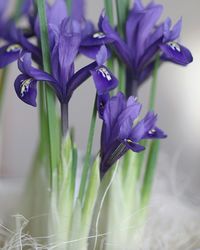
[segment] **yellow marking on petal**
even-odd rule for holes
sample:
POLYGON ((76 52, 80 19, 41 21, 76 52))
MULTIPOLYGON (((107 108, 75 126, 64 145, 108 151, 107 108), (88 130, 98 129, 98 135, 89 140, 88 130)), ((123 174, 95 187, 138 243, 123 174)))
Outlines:
POLYGON ((128 143, 132 143, 134 142, 130 139, 126 139, 126 142, 128 143))
POLYGON ((27 93, 29 89, 29 85, 30 85, 32 80, 34 79, 30 78, 28 79, 27 79, 23 81, 22 82, 21 87, 20 85, 21 89, 21 92, 20 90, 21 97, 24 97, 25 93, 27 93))
POLYGON ((18 44, 12 44, 14 45, 10 45, 6 50, 6 52, 10 53, 11 52, 17 52, 21 50, 23 48, 18 44))

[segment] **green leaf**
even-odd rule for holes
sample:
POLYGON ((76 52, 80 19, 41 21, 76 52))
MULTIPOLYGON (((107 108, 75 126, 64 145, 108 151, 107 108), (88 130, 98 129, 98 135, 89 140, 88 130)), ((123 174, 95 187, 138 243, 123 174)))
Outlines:
POLYGON ((119 33, 123 36, 125 36, 125 28, 126 20, 128 15, 129 7, 129 0, 115 0, 116 2, 117 13, 118 23, 118 29, 119 33))
POLYGON ((83 231, 86 234, 90 233, 89 232, 90 227, 92 219, 93 213, 93 211, 97 197, 99 187, 100 183, 99 171, 100 165, 100 158, 98 155, 91 170, 91 172, 85 196, 83 207, 82 223, 83 231))
POLYGON ((90 165, 92 149, 93 142, 95 129, 96 125, 97 110, 96 105, 97 99, 97 95, 96 95, 94 103, 93 108, 92 116, 89 131, 89 135, 88 137, 87 148, 84 163, 81 179, 81 183, 80 183, 78 199, 82 202, 84 197, 85 192, 85 188, 88 176, 89 169, 90 165))
POLYGON ((141 206, 142 208, 148 205, 151 193, 152 187, 153 182, 155 173, 156 165, 158 156, 160 141, 158 140, 153 140, 155 141, 151 141, 148 156, 146 168, 141 194, 141 206))
POLYGON ((68 14, 72 13, 71 12, 72 4, 72 0, 66 0, 67 8, 68 14))
POLYGON ((113 12, 114 8, 113 10, 113 4, 112 0, 104 0, 105 10, 106 10, 106 14, 108 17, 111 24, 112 25, 114 25, 114 14, 113 16, 114 10, 113 12))
MULTIPOLYGON (((51 178, 50 180, 52 184, 52 175, 53 171, 57 168, 59 153, 59 143, 60 145, 59 139, 60 133, 59 135, 58 128, 56 110, 55 99, 55 95, 48 85, 45 85, 45 96, 46 100, 47 118, 48 122, 49 142, 50 167, 50 174, 51 178)), ((41 43, 43 59, 43 65, 44 71, 48 72, 46 73, 51 73, 51 64, 49 46, 49 41, 47 23, 46 13, 45 6, 46 8, 45 1, 46 0, 37 0, 38 13, 39 17, 40 28, 41 38, 41 43)))

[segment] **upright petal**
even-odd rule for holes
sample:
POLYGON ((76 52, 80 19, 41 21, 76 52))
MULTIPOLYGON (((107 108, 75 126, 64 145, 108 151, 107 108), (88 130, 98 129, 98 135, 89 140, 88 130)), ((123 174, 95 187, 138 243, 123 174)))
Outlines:
POLYGON ((72 3, 72 15, 71 13, 72 18, 78 20, 76 21, 82 22, 84 20, 85 6, 85 1, 83 0, 73 0, 72 3))
POLYGON ((140 21, 138 28, 137 40, 136 45, 137 50, 136 57, 136 62, 138 62, 140 58, 143 54, 145 49, 145 42, 149 35, 151 34, 152 30, 152 29, 160 17, 163 10, 163 6, 161 5, 155 5, 155 4, 149 8, 147 8, 145 14, 141 20, 140 21))
POLYGON ((58 51, 59 62, 60 72, 60 81, 63 85, 64 84, 69 80, 71 67, 74 62, 75 58, 76 57, 78 53, 81 40, 80 27, 78 22, 77 24, 77 21, 70 19, 66 19, 62 22, 61 29, 61 33, 59 38, 58 51))
POLYGON ((152 112, 148 112, 144 119, 139 122, 138 123, 132 130, 131 135, 130 133, 130 138, 132 141, 137 143, 138 142, 146 135, 146 133, 155 127, 155 124, 157 120, 157 115, 156 115, 152 112))

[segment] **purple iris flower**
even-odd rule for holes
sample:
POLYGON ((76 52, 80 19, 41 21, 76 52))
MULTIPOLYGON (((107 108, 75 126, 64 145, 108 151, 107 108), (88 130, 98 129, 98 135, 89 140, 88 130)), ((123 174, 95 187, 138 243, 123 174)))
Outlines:
POLYGON ((18 66, 22 74, 18 76, 15 82, 15 89, 18 96, 21 100, 32 106, 36 106, 37 87, 36 85, 37 81, 48 81, 50 85, 54 90, 61 104, 67 104, 72 96, 73 91, 92 75, 96 86, 97 92, 100 95, 106 94, 117 86, 118 82, 114 75, 103 65, 107 59, 108 56, 106 47, 102 45, 96 57, 96 61, 93 62, 79 70, 75 74, 75 69, 74 62, 78 53, 81 40, 81 35, 78 22, 69 18, 63 20, 60 27, 59 33, 54 39, 54 45, 52 48, 51 53, 52 75, 46 73, 33 67, 31 63, 31 54, 24 52, 21 55, 18 61, 18 66))
MULTIPOLYGON (((1 10, 5 11, 7 6, 8 6, 8 1, 0 1, 2 2, 0 6, 0 16, 1 14, 0 23, 0 38, 4 40, 5 41, 5 45, 1 47, 0 48, 0 68, 2 68, 13 62, 18 59, 20 51, 23 49, 28 51, 31 52, 35 61, 41 61, 39 50, 36 46, 29 42, 28 37, 30 36, 30 32, 28 32, 20 28, 17 28, 16 24, 13 18, 8 18, 4 15, 2 15, 1 10)), ((32 3, 32 1, 30 0, 26 0, 28 1, 24 1, 24 3, 21 8, 21 15, 23 15, 29 18, 29 9, 32 3)))
POLYGON ((166 138, 165 133, 156 126, 157 116, 152 112, 148 112, 144 118, 138 122, 136 122, 139 116, 141 110, 141 106, 134 97, 129 97, 127 101, 125 97, 120 91, 117 95, 109 99, 106 103, 102 118, 103 120, 103 125, 101 139, 101 165, 100 167, 101 177, 105 176, 104 175, 113 164, 129 150, 131 150, 134 152, 139 152, 145 149, 142 145, 139 144, 141 140, 146 139, 157 139, 166 138))
POLYGON ((163 6, 152 2, 145 7, 142 5, 141 0, 136 0, 133 7, 130 11, 126 21, 125 39, 122 39, 116 30, 112 28, 107 17, 103 13, 101 16, 99 22, 99 32, 92 35, 85 39, 82 44, 86 47, 96 47, 101 44, 109 44, 111 42, 117 54, 126 65, 127 67, 127 95, 136 94, 137 89, 151 74, 154 67, 157 55, 160 55, 160 61, 169 61, 184 66, 192 62, 193 58, 189 50, 175 41, 180 37, 181 25, 181 18, 171 29, 171 21, 168 17, 162 24, 156 25, 163 11, 163 6))

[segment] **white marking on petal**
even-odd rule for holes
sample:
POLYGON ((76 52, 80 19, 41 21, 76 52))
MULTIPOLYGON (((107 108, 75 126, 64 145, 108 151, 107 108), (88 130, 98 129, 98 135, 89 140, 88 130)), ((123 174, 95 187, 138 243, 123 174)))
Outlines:
POLYGON ((18 44, 12 44, 14 45, 10 45, 6 50, 6 52, 10 53, 11 52, 18 52, 23 48, 18 44))
POLYGON ((151 129, 148 133, 150 135, 152 135, 156 133, 156 130, 155 129, 151 129))
POLYGON ((112 79, 111 75, 110 74, 106 68, 102 67, 97 70, 100 74, 101 72, 101 75, 109 81, 113 80, 112 79))
POLYGON ((106 35, 102 32, 98 32, 93 34, 93 38, 101 39, 106 37, 106 35))
POLYGON ((22 79, 21 83, 22 81, 20 88, 21 88, 20 95, 21 93, 21 97, 25 97, 23 96, 29 91, 29 87, 31 83, 31 81, 34 79, 30 78, 23 81, 22 79))
POLYGON ((178 51, 180 53, 181 52, 181 48, 179 44, 176 42, 169 42, 168 44, 174 51, 178 51))

